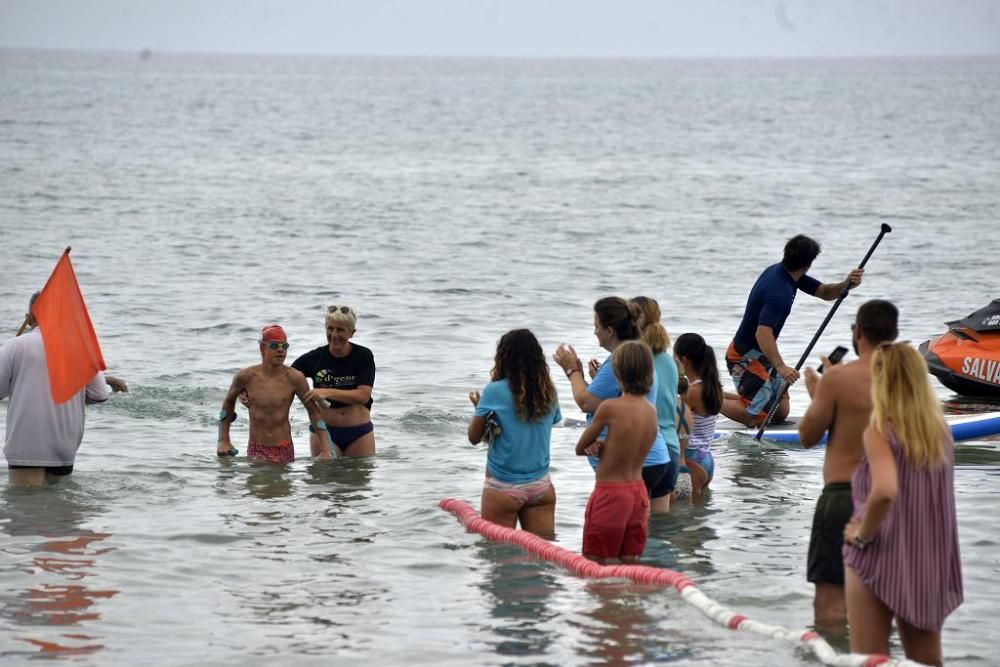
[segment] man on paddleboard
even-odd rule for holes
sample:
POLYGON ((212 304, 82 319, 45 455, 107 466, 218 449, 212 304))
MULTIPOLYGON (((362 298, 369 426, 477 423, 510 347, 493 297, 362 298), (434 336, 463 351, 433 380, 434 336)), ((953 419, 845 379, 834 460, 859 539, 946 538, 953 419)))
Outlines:
POLYGON ((742 321, 726 353, 727 367, 737 389, 737 394, 726 393, 721 412, 727 417, 748 426, 758 426, 766 417, 774 400, 781 400, 773 420, 780 422, 789 414, 788 394, 777 396, 781 379, 792 385, 800 376, 795 368, 786 364, 778 349, 777 339, 790 312, 798 290, 827 301, 837 300, 842 291, 861 284, 864 270, 859 268, 851 271, 843 281, 836 283, 822 283, 807 274, 821 249, 817 242, 805 235, 796 235, 786 242, 782 261, 770 266, 761 273, 750 292, 742 321))
POLYGON ((808 448, 820 443, 824 433, 829 432, 823 470, 824 488, 816 506, 808 554, 807 580, 815 584, 814 612, 816 625, 843 625, 847 621, 842 553, 844 528, 853 514, 851 479, 864 454, 862 437, 871 417, 871 358, 880 343, 895 341, 898 334, 898 310, 891 302, 871 299, 860 307, 852 328, 852 344, 858 359, 849 363, 831 366, 824 356, 822 377, 811 368, 805 370, 805 384, 812 401, 798 427, 801 445, 808 448))

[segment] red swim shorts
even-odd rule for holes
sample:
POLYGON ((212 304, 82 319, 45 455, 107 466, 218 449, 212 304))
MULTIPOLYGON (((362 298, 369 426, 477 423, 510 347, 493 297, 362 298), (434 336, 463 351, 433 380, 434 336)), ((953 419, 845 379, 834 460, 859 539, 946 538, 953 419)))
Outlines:
POLYGON ((274 445, 262 445, 251 441, 248 443, 247 454, 248 458, 283 464, 294 462, 294 448, 291 440, 284 440, 274 445))
POLYGON ((646 544, 649 506, 648 492, 642 479, 624 482, 597 482, 587 504, 583 537, 583 553, 588 556, 606 559, 641 555, 646 544))

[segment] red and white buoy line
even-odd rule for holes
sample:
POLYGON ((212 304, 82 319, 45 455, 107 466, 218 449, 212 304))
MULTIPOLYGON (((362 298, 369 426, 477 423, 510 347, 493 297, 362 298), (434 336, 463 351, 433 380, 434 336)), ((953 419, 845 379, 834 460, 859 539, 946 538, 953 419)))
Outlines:
POLYGON ((503 527, 481 518, 469 504, 459 499, 449 498, 440 501, 439 507, 457 516, 469 532, 475 532, 495 542, 516 544, 534 555, 567 569, 580 576, 591 578, 625 578, 642 584, 674 587, 686 602, 720 625, 732 630, 741 630, 802 645, 809 649, 825 664, 837 667, 867 667, 882 666, 917 667, 921 663, 879 655, 839 654, 816 632, 808 630, 793 631, 782 627, 758 622, 733 612, 704 595, 693 582, 682 574, 671 570, 640 565, 602 565, 526 531, 503 527))

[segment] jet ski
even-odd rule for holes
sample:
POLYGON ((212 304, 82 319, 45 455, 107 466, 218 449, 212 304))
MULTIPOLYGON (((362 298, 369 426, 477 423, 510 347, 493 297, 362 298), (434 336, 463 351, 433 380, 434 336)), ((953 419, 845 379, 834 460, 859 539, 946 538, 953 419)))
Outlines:
POLYGON ((1000 299, 995 299, 989 305, 974 312, 962 319, 946 323, 949 328, 947 332, 938 337, 920 344, 919 350, 926 360, 930 371, 945 386, 961 395, 980 397, 1000 401, 1000 299))

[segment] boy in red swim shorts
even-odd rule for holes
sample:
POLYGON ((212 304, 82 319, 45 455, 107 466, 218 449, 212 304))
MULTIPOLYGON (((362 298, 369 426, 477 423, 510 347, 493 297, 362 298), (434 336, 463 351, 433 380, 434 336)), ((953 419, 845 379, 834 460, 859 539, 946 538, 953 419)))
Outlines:
MULTIPOLYGON (((295 458, 288 410, 296 396, 303 402, 312 423, 326 435, 326 426, 314 404, 304 399, 310 388, 302 372, 284 364, 289 344, 284 330, 277 323, 263 328, 258 342, 262 363, 241 370, 234 376, 231 386, 224 399, 219 419, 219 437, 217 451, 218 456, 235 456, 238 452, 231 444, 230 423, 235 417, 235 401, 241 392, 246 392, 250 403, 250 435, 246 456, 252 460, 276 463, 291 463, 295 458)), ((327 446, 325 458, 330 458, 330 450, 327 446)))
POLYGON ((614 350, 612 357, 613 371, 624 393, 620 398, 605 400, 600 404, 591 423, 580 437, 576 447, 576 454, 599 457, 595 487, 586 509, 583 542, 583 555, 602 564, 637 562, 646 544, 649 501, 642 475, 644 461, 656 437, 658 427, 655 407, 645 397, 653 382, 653 358, 649 347, 640 341, 626 341, 614 350))

